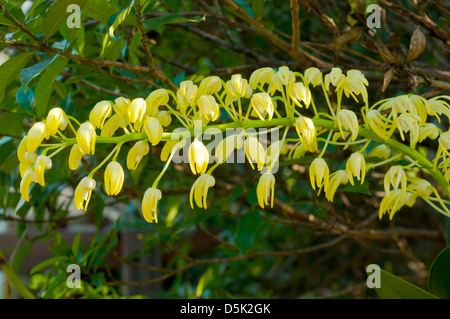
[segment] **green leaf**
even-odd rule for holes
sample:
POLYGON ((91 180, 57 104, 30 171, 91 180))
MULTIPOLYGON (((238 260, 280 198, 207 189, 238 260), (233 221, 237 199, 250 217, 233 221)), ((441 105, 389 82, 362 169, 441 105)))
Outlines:
POLYGON ((79 232, 74 239, 72 245, 72 252, 75 257, 77 257, 79 249, 81 234, 80 232, 79 232))
POLYGON ((261 216, 258 210, 251 210, 244 214, 239 220, 234 240, 236 245, 240 249, 243 254, 246 254, 248 250, 252 245, 257 232, 259 227, 261 223, 261 216))
POLYGON ((197 16, 193 18, 187 18, 176 15, 170 14, 172 15, 167 15, 162 17, 158 17, 150 19, 145 20, 144 23, 148 28, 152 29, 156 29, 166 24, 182 23, 187 22, 197 23, 205 20, 206 14, 202 17, 197 16))
POLYGON ((449 269, 450 261, 450 246, 441 251, 434 261, 429 271, 428 282, 428 288, 430 292, 434 294, 438 297, 444 299, 450 299, 450 273, 449 269))
POLYGON ((109 37, 114 38, 114 31, 127 17, 130 13, 136 1, 132 0, 128 7, 127 7, 118 13, 115 14, 109 17, 108 22, 109 37))
POLYGON ((360 193, 364 194, 371 195, 370 190, 369 183, 366 179, 362 185, 355 177, 354 180, 354 185, 351 185, 349 182, 345 185, 340 186, 337 191, 345 192, 349 192, 360 193))
MULTIPOLYGON (((88 0, 84 7, 83 12, 90 18, 99 21, 103 23, 108 23, 110 17, 120 12, 122 10, 118 6, 113 3, 109 1, 99 0, 88 0)), ((135 16, 127 16, 123 23, 126 24, 136 26, 137 24, 137 20, 135 16)))
POLYGON ((54 35, 72 13, 67 11, 68 6, 73 4, 77 4, 81 8, 85 6, 86 0, 57 0, 47 11, 44 17, 42 24, 42 30, 45 37, 46 41, 54 35))
POLYGON ((40 263, 31 269, 30 274, 31 275, 32 275, 50 266, 54 266, 57 263, 61 261, 68 260, 69 257, 64 255, 59 255, 61 256, 56 256, 46 260, 40 263))
POLYGON ((260 20, 262 16, 264 9, 265 0, 252 0, 252 4, 251 8, 254 14, 256 19, 260 20))
POLYGON ((234 2, 243 8, 248 14, 252 19, 254 17, 254 13, 246 1, 242 0, 233 0, 233 2, 234 2))
POLYGON ((15 28, 17 28, 17 25, 9 19, 8 18, 4 16, 0 16, 0 25, 3 25, 15 28))
POLYGON ((380 268, 380 288, 375 288, 376 291, 380 298, 385 299, 437 299, 437 297, 422 289, 404 280, 385 271, 380 268))
POLYGON ((16 99, 19 104, 22 108, 27 114, 31 114, 33 113, 34 101, 34 91, 31 89, 26 90, 24 86, 21 86, 16 93, 16 99))
POLYGON ((20 73, 20 79, 21 83, 25 86, 25 90, 32 79, 33 79, 46 69, 53 61, 55 61, 58 56, 58 54, 57 54, 50 58, 33 65, 27 68, 22 69, 20 73))
POLYGON ((0 112, 0 135, 5 135, 18 137, 22 137, 22 130, 24 115, 18 113, 0 112))
POLYGON ((19 77, 20 70, 25 66, 31 57, 35 52, 31 51, 29 52, 25 52, 15 56, 11 58, 5 62, 0 66, 0 104, 3 100, 6 87, 14 80, 19 77))
POLYGON ((35 90, 35 104, 34 109, 36 114, 39 119, 43 117, 47 110, 49 106, 49 102, 51 94, 51 90, 54 82, 57 77, 61 73, 65 66, 68 61, 59 57, 49 66, 46 72, 42 75, 37 84, 35 90))

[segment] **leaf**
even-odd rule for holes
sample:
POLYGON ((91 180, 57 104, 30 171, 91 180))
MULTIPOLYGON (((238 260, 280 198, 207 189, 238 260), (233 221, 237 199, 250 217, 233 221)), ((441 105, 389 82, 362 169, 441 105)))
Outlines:
POLYGON ((411 37, 409 49, 408 54, 405 62, 409 62, 417 58, 425 51, 427 43, 425 34, 420 30, 420 27, 417 27, 413 33, 412 37, 411 37))
POLYGON ((431 267, 429 271, 428 282, 428 287, 429 291, 437 296, 437 297, 445 299, 450 299, 450 273, 449 269, 450 261, 450 247, 447 247, 439 253, 439 254, 433 262, 431 267))
POLYGON ((11 58, 5 62, 0 66, 0 104, 3 100, 6 87, 14 80, 19 77, 20 70, 26 65, 28 61, 35 52, 31 51, 29 52, 25 52, 15 56, 11 58))
POLYGON ((5 135, 18 137, 22 137, 22 129, 24 116, 23 114, 6 112, 0 112, 0 135, 5 135))
POLYGON ((72 245, 72 252, 75 257, 77 257, 80 243, 81 233, 79 232, 74 239, 72 245))
MULTIPOLYGON (((113 3, 109 1, 99 0, 88 0, 83 8, 83 12, 90 18, 99 21, 103 23, 108 23, 110 17, 120 12, 122 10, 113 3)), ((137 20, 135 16, 130 16, 129 14, 123 22, 125 24, 136 26, 137 24, 137 20)))
POLYGON ((31 114, 33 113, 34 99, 34 92, 31 88, 25 91, 25 87, 21 86, 16 93, 16 99, 19 104, 22 108, 23 110, 27 112, 27 114, 31 114))
POLYGON ((381 58, 387 63, 391 65, 398 65, 399 63, 398 59, 392 54, 386 46, 377 44, 376 45, 381 58))
POLYGON ((42 24, 42 30, 45 37, 46 41, 53 36, 72 13, 67 11, 68 6, 73 4, 77 4, 81 8, 85 6, 86 0, 56 0, 53 4, 47 11, 44 17, 42 24))
POLYGON ((32 79, 33 79, 46 69, 58 56, 58 53, 51 58, 47 59, 27 68, 22 69, 20 73, 20 79, 21 83, 25 86, 25 90, 32 79))
POLYGON ((383 92, 385 91, 387 87, 390 83, 393 77, 393 68, 391 68, 385 73, 383 82, 382 91, 383 92))
POLYGON ((47 267, 52 266, 61 261, 68 260, 69 257, 64 255, 59 255, 43 261, 31 269, 30 274, 31 275, 32 275, 42 270, 47 267))
POLYGON ((363 29, 362 27, 354 27, 348 31, 344 32, 338 36, 331 43, 331 45, 336 46, 334 47, 340 48, 347 44, 347 43, 357 41, 360 37, 362 35, 363 29))
POLYGON ((246 1, 242 0, 233 0, 233 2, 240 6, 246 11, 248 15, 252 18, 254 17, 254 13, 246 1))
POLYGON ((237 246, 243 254, 246 254, 248 250, 252 245, 257 232, 261 222, 261 218, 260 213, 256 210, 250 210, 241 217, 238 223, 237 229, 235 235, 234 241, 237 246))
POLYGON ((51 94, 51 90, 54 82, 57 77, 61 73, 65 66, 68 60, 59 57, 49 66, 46 72, 42 75, 37 84, 35 90, 35 103, 34 110, 36 114, 39 119, 43 117, 47 110, 49 106, 49 102, 51 94))
POLYGON ((0 25, 3 25, 15 28, 17 28, 17 25, 5 16, 0 16, 0 25))
POLYGON ((261 19, 262 15, 264 10, 265 0, 252 0, 252 4, 251 8, 253 12, 256 19, 259 20, 261 19))
POLYGON ((375 288, 376 291, 380 298, 385 299, 436 299, 437 297, 422 289, 402 279, 387 272, 380 268, 380 288, 375 288))
POLYGON ((171 14, 173 15, 167 15, 162 17, 158 17, 150 19, 145 20, 144 23, 148 28, 152 29, 156 29, 166 24, 182 23, 187 22, 197 23, 205 20, 206 14, 202 17, 197 16, 193 18, 187 18, 171 14))
POLYGON ((342 192, 349 192, 360 193, 364 194, 371 195, 370 190, 369 183, 366 179, 362 185, 355 177, 354 180, 354 185, 352 185, 349 183, 345 184, 347 185, 340 186, 338 190, 342 192))
POLYGON ((127 17, 130 13, 136 1, 132 0, 128 7, 127 7, 118 13, 115 14, 109 17, 108 22, 109 37, 114 38, 114 31, 127 17))

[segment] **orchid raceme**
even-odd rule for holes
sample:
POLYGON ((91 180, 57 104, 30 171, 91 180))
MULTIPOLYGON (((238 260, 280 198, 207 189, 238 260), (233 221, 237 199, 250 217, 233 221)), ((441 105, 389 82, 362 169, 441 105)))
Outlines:
MULTIPOLYGON (((332 202, 342 199, 336 193, 350 189, 361 193, 361 183, 384 191, 386 195, 380 203, 380 217, 387 213, 391 217, 403 207, 413 205, 417 198, 421 198, 438 212, 450 217, 447 205, 450 192, 450 132, 442 120, 442 114, 450 118, 450 97, 444 95, 427 98, 414 94, 402 94, 377 101, 370 100, 367 90, 369 82, 360 70, 348 70, 345 75, 341 68, 334 67, 324 73, 316 67, 308 68, 303 74, 284 66, 276 68, 264 67, 253 71, 248 79, 242 74, 234 74, 224 80, 215 75, 187 77, 175 90, 163 88, 146 91, 144 96, 122 97, 97 101, 89 111, 88 119, 76 119, 57 107, 51 108, 47 116, 35 122, 18 144, 17 155, 20 177, 20 193, 26 201, 38 200, 29 190, 33 184, 46 185, 45 176, 47 169, 55 170, 64 165, 78 173, 89 169, 90 173, 79 182, 73 195, 76 208, 86 210, 97 183, 92 177, 102 168, 104 178, 99 191, 113 197, 120 192, 130 171, 133 179, 148 168, 161 170, 159 174, 147 188, 142 201, 142 214, 147 222, 158 222, 156 208, 162 197, 161 189, 174 181, 163 176, 170 170, 183 171, 183 164, 195 175, 199 175, 190 188, 189 200, 191 207, 207 208, 208 190, 216 184, 215 171, 232 162, 241 160, 262 173, 256 187, 257 202, 262 209, 278 205, 274 196, 275 178, 283 188, 297 187, 295 179, 289 179, 289 185, 284 185, 283 174, 305 172, 313 191, 325 194, 325 200, 332 202), (66 163, 59 163, 57 154, 61 152, 68 152, 66 163), (280 140, 278 131, 286 132, 280 140), (426 155, 426 149, 436 147, 426 155), (384 175, 383 184, 377 181, 384 175), (99 154, 107 154, 99 160, 99 154), (126 170, 120 164, 126 162, 126 170)), ((235 178, 241 178, 243 166, 236 165, 235 178)))

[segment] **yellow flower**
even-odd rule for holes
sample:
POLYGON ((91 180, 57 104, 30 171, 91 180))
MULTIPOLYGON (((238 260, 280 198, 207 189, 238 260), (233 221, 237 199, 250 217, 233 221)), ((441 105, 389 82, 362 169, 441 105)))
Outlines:
POLYGON ((333 202, 334 195, 337 190, 338 187, 342 184, 344 185, 348 183, 349 180, 347 174, 344 170, 338 170, 330 175, 328 186, 329 187, 325 187, 325 197, 326 197, 328 201, 333 202))
POLYGON ((251 99, 251 105, 259 118, 262 120, 265 120, 264 117, 266 113, 268 116, 268 120, 271 120, 273 116, 274 110, 274 105, 271 98, 269 94, 268 94, 264 92, 262 93, 255 93, 251 99))
POLYGON ((101 131, 100 136, 105 137, 110 137, 114 135, 115 133, 120 127, 125 128, 126 126, 125 119, 120 117, 118 114, 115 114, 109 118, 104 125, 101 131))
POLYGON ((386 118, 384 118, 378 110, 373 109, 368 112, 367 117, 367 124, 372 131, 377 135, 383 139, 388 140, 392 134, 393 133, 390 129, 391 126, 386 118))
POLYGON ((41 122, 36 122, 30 129, 28 133, 27 134, 27 143, 26 141, 27 148, 27 152, 30 153, 34 153, 47 135, 48 137, 47 125, 41 122))
POLYGON ((226 138, 221 140, 218 144, 216 148, 215 154, 218 163, 224 163, 234 150, 234 149, 238 149, 242 148, 243 144, 243 140, 241 136, 237 134, 232 135, 226 137, 226 138))
POLYGON ((290 97, 298 107, 303 107, 303 103, 306 108, 308 108, 309 107, 311 99, 311 93, 309 89, 302 83, 300 82, 296 82, 289 86, 288 91, 288 93, 290 97))
POLYGON ((177 140, 168 140, 164 145, 161 151, 160 156, 161 161, 163 161, 163 162, 167 161, 171 153, 173 148, 179 141, 177 140))
POLYGON ((351 131, 351 141, 355 141, 358 135, 358 131, 359 127, 358 120, 355 113, 350 110, 342 109, 338 112, 337 117, 337 119, 340 132, 343 139, 345 138, 344 135, 342 128, 346 129, 351 131))
POLYGON ((91 197, 92 191, 95 189, 96 185, 96 181, 93 179, 88 177, 84 177, 80 182, 76 188, 75 190, 74 197, 74 202, 77 209, 81 209, 86 211, 91 197))
POLYGON ((148 188, 145 193, 143 198, 142 205, 142 211, 144 218, 147 222, 152 223, 155 221, 155 223, 158 223, 157 214, 157 202, 161 199, 162 195, 161 191, 159 189, 153 188, 148 188))
POLYGON ((389 147, 384 144, 381 144, 371 149, 367 156, 368 158, 373 157, 377 157, 385 159, 389 158, 390 154, 391 156, 391 151, 389 147))
POLYGON ((69 154, 69 168, 72 170, 76 170, 78 167, 80 163, 83 156, 83 154, 80 149, 78 145, 79 144, 74 144, 71 149, 70 153, 69 154))
POLYGON ((244 143, 244 150, 247 158, 253 170, 254 168, 253 163, 257 163, 257 169, 260 170, 264 167, 265 163, 265 152, 264 148, 261 144, 256 137, 250 136, 248 136, 244 143))
POLYGON ((323 158, 315 158, 311 163, 309 170, 309 173, 311 185, 314 191, 316 188, 316 184, 320 191, 323 185, 324 186, 326 190, 328 188, 329 176, 329 169, 327 164, 323 158))
POLYGON ((207 198, 208 188, 215 186, 215 181, 214 177, 208 174, 202 174, 194 183, 191 189, 190 194, 190 203, 192 210, 194 207, 193 203, 195 199, 195 202, 198 207, 206 209, 207 207, 207 201, 206 203, 207 198))
POLYGON ((169 95, 167 90, 165 89, 157 89, 150 93, 148 97, 145 99, 147 107, 147 115, 153 117, 155 117, 158 110, 158 107, 162 105, 166 105, 169 101, 169 95))
POLYGON ((44 175, 45 169, 50 169, 52 166, 52 162, 50 158, 44 155, 41 155, 37 157, 35 167, 35 175, 38 182, 41 186, 45 186, 44 175))
POLYGON ((269 197, 270 199, 270 206, 273 207, 274 195, 275 182, 275 178, 273 174, 269 173, 265 173, 261 175, 261 176, 257 186, 257 197, 260 207, 264 209, 264 207, 269 205, 269 197))
POLYGON ((113 107, 116 113, 119 117, 123 119, 127 119, 128 117, 128 110, 130 106, 131 103, 129 99, 123 97, 119 97, 114 100, 114 102, 113 107))
POLYGON ((91 111, 89 117, 89 121, 93 124, 95 128, 102 128, 104 124, 106 119, 112 114, 112 103, 109 101, 104 101, 98 102, 91 111))
POLYGON ((31 183, 37 183, 35 172, 31 171, 32 170, 27 170, 24 174, 20 184, 20 189, 21 195, 24 200, 28 202, 29 200, 29 189, 31 185, 31 183))
POLYGON ((450 98, 447 96, 441 97, 443 96, 438 96, 433 98, 426 100, 426 106, 428 114, 431 115, 436 116, 440 123, 440 118, 439 116, 443 114, 447 116, 448 119, 450 119, 450 104, 443 100, 445 98, 450 98))
POLYGON ((439 138, 438 141, 439 144, 442 148, 447 154, 448 155, 450 155, 449 151, 450 149, 450 131, 449 131, 442 133, 439 138))
POLYGON ((353 176, 354 176, 359 180, 360 180, 362 185, 364 182, 365 175, 366 169, 366 163, 364 158, 362 154, 360 153, 353 153, 348 160, 346 164, 346 170, 348 177, 348 179, 351 185, 354 185, 353 176))
POLYGON ((341 80, 338 80, 338 82, 336 90, 342 89, 348 98, 350 94, 358 103, 357 95, 361 94, 365 103, 368 99, 368 95, 366 87, 369 83, 362 73, 358 70, 348 70, 346 78, 345 76, 341 77, 341 80))
POLYGON ((210 95, 203 95, 198 99, 198 104, 199 108, 207 120, 216 121, 220 114, 219 107, 214 97, 210 95))
POLYGON ((157 118, 163 127, 166 127, 170 125, 172 120, 170 113, 166 111, 160 111, 157 116, 157 118))
POLYGON ((118 194, 122 188, 124 180, 124 172, 122 167, 117 161, 111 161, 107 166, 105 170, 104 178, 104 182, 105 190, 107 194, 113 196, 118 194))
POLYGON ((146 108, 147 108, 145 100, 142 98, 136 98, 132 100, 130 105, 128 109, 128 119, 129 119, 131 123, 142 122, 142 120, 146 112, 146 108))
POLYGON ((419 141, 418 142, 420 143, 427 138, 429 138, 433 140, 439 137, 439 130, 437 126, 431 123, 426 123, 421 127, 419 129, 419 134, 418 132, 419 137, 419 141))
POLYGON ((336 68, 332 68, 330 73, 325 75, 324 82, 325 86, 327 91, 329 91, 329 87, 330 83, 335 87, 338 87, 344 80, 346 75, 342 74, 342 69, 334 67, 336 68))
POLYGON ((317 151, 316 130, 312 119, 300 115, 296 122, 296 130, 299 137, 302 143, 307 151, 313 152, 317 151))
POLYGON ((256 90, 258 86, 258 85, 262 88, 266 83, 270 83, 271 76, 276 73, 275 72, 272 68, 268 67, 264 67, 259 69, 258 69, 253 72, 250 77, 249 83, 252 89, 256 90))
POLYGON ((397 212, 405 205, 410 207, 414 206, 415 200, 417 196, 413 196, 409 191, 404 194, 401 190, 396 189, 391 193, 385 196, 382 200, 380 204, 379 213, 379 218, 381 219, 383 215, 387 212, 390 216, 391 221, 393 217, 396 212, 397 212))
POLYGON ((397 122, 397 127, 401 136, 402 140, 405 140, 403 133, 404 132, 409 132, 410 134, 410 139, 412 143, 415 143, 419 138, 419 125, 420 117, 417 115, 410 113, 403 113, 398 117, 397 122))
POLYGON ((24 157, 24 161, 22 162, 20 162, 19 169, 21 177, 23 177, 25 172, 35 163, 36 163, 37 155, 38 154, 25 152, 24 157))
POLYGON ((189 107, 196 97, 197 96, 198 88, 192 81, 182 81, 180 84, 180 88, 177 90, 178 108, 185 112, 188 107, 189 107))
POLYGON ((413 94, 409 96, 409 99, 411 104, 414 108, 415 109, 415 113, 419 115, 420 119, 420 126, 424 125, 426 122, 428 113, 427 110, 426 103, 426 99, 418 95, 413 94))
POLYGON ((95 148, 96 138, 97 137, 94 126, 89 122, 84 122, 86 123, 81 124, 77 132, 76 137, 77 143, 79 147, 79 148, 83 155, 88 154, 92 154, 93 156, 95 152, 95 148))
POLYGON ((23 137, 18 147, 17 154, 20 163, 21 161, 21 163, 25 162, 25 155, 27 151, 27 136, 26 136, 24 137, 23 137))
POLYGON ((144 130, 152 146, 154 146, 158 144, 163 136, 164 130, 158 119, 153 117, 149 117, 145 119, 144 124, 144 130))
POLYGON ((149 153, 149 147, 148 143, 142 140, 135 143, 128 153, 127 158, 127 168, 130 170, 135 170, 139 164, 143 157, 149 153))
POLYGON ((385 175, 384 180, 384 185, 385 193, 389 196, 391 193, 390 188, 391 184, 395 190, 397 190, 399 186, 399 184, 401 184, 402 196, 402 200, 406 199, 405 198, 406 191, 407 185, 407 179, 406 174, 402 167, 400 166, 392 166, 385 175))
POLYGON ((208 76, 210 77, 205 77, 200 83, 199 87, 199 91, 198 96, 205 95, 211 95, 220 91, 222 87, 222 83, 221 79, 217 76, 208 76))
MULTIPOLYGON (((226 88, 228 92, 229 95, 233 98, 240 98, 246 96, 248 92, 247 90, 248 82, 247 80, 242 78, 243 77, 239 74, 234 74, 229 81, 226 82, 226 88)), ((251 89, 251 87, 248 88, 251 89)))
POLYGON ((272 95, 277 91, 283 92, 283 86, 288 87, 295 82, 295 76, 293 72, 289 70, 289 68, 285 66, 281 66, 278 71, 271 76, 270 83, 268 90, 268 92, 272 95))
POLYGON ((209 160, 209 154, 207 149, 205 145, 200 141, 196 140, 189 146, 188 155, 190 167, 194 175, 197 174, 204 174, 207 168, 209 160))
POLYGON ((60 108, 56 107, 58 108, 52 108, 49 112, 47 116, 47 121, 46 121, 48 133, 50 135, 54 135, 57 133, 58 129, 63 130, 67 127, 67 120, 66 120, 64 111, 60 108))
POLYGON ((408 190, 416 195, 421 197, 426 198, 430 197, 433 192, 434 188, 431 184, 431 183, 426 180, 420 178, 416 178, 412 180, 412 181, 408 186, 408 190))
POLYGON ((305 84, 307 87, 311 84, 314 87, 318 85, 321 85, 323 80, 322 76, 322 72, 317 68, 316 67, 312 67, 307 69, 306 69, 304 73, 304 80, 305 84))

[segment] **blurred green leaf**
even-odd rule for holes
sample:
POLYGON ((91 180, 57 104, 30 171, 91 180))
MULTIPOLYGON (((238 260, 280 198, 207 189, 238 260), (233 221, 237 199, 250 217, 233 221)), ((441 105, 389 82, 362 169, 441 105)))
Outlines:
POLYGON ((0 103, 3 101, 6 87, 14 80, 19 77, 20 71, 27 63, 31 57, 35 52, 31 51, 29 52, 25 52, 17 55, 9 59, 0 66, 0 103))
POLYGON ((124 9, 121 11, 109 17, 108 22, 108 32, 110 37, 114 39, 114 32, 117 27, 125 20, 130 13, 136 1, 132 0, 129 5, 129 6, 124 9))
POLYGON ((428 287, 429 291, 438 297, 444 299, 450 299, 450 246, 441 251, 434 261, 429 271, 428 282, 428 287))
POLYGON ((22 135, 22 130, 24 115, 19 113, 1 112, 0 113, 0 135, 6 135, 10 136, 21 137, 22 135))
POLYGON ((170 14, 172 15, 167 15, 162 17, 158 17, 145 20, 144 22, 147 27, 151 29, 156 29, 162 26, 167 24, 182 23, 189 22, 193 23, 197 23, 201 21, 205 21, 206 15, 202 17, 197 16, 192 18, 186 18, 181 16, 170 14))
POLYGON ((77 4, 81 9, 85 4, 87 0, 56 0, 53 4, 47 11, 44 17, 42 25, 42 29, 46 40, 47 40, 53 36, 67 19, 72 12, 67 12, 68 5, 77 4))
POLYGON ((257 232, 261 223, 261 216, 258 210, 251 210, 243 215, 239 220, 234 240, 236 245, 240 249, 243 254, 246 254, 248 250, 252 245, 255 238, 257 232))
POLYGON ((25 90, 26 89, 30 81, 41 73, 46 70, 49 65, 54 61, 55 61, 58 56, 58 54, 57 54, 52 57, 31 66, 27 68, 22 69, 20 73, 20 79, 21 83, 25 86, 25 90))
POLYGON ((58 77, 64 68, 68 60, 61 58, 57 58, 48 68, 44 74, 42 75, 37 84, 35 90, 35 112, 39 120, 45 115, 48 110, 51 93, 52 86, 57 77, 58 77))

